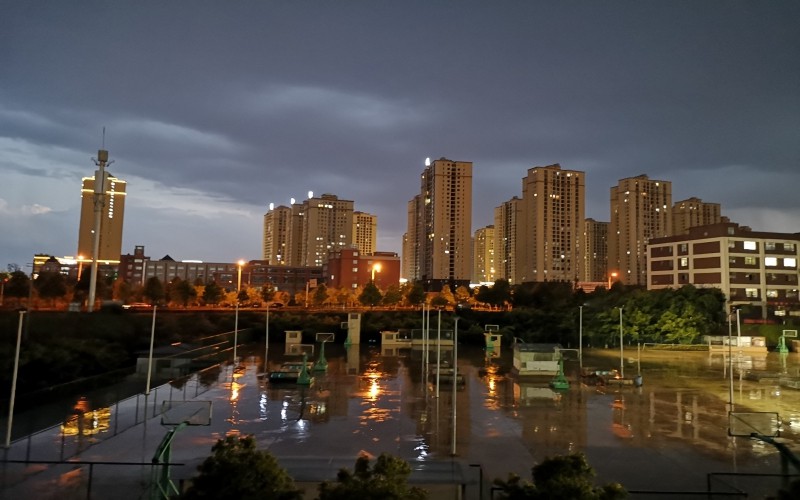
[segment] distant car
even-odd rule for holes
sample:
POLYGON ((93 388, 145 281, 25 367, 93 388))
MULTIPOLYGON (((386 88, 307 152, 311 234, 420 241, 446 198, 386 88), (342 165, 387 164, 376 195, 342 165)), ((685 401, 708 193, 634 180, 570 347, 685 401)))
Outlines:
POLYGON ((152 305, 145 303, 130 303, 132 304, 128 304, 122 305, 123 309, 130 310, 148 310, 152 309, 152 305))
POLYGON ((273 303, 269 305, 271 306, 269 307, 274 308, 279 308, 284 307, 284 304, 282 303, 273 303))

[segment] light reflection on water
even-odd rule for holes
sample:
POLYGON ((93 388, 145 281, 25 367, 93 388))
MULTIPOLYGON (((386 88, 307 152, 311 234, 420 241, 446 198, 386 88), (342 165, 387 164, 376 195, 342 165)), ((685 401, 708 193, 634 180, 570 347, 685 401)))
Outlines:
MULTIPOLYGON (((675 476, 733 469, 779 472, 779 461, 776 449, 759 441, 728 437, 728 397, 732 392, 737 411, 778 411, 784 423, 783 436, 791 449, 799 450, 800 391, 774 385, 766 376, 752 381, 753 372, 796 373, 800 360, 792 353, 784 365, 772 354, 733 365, 733 379, 727 361, 706 353, 656 354, 644 352, 641 359, 626 357, 626 374, 635 373, 639 364, 645 381, 642 388, 579 385, 576 379, 578 361, 568 360, 564 367, 572 385, 566 393, 550 390, 546 380, 520 380, 509 374, 510 352, 486 359, 482 350, 459 347, 459 368, 468 382, 458 388, 456 434, 457 453, 460 459, 485 465, 490 479, 513 471, 528 478, 531 465, 545 457, 577 451, 586 451, 591 463, 604 477, 624 481, 652 481, 664 475, 661 468, 679 463, 675 476), (618 473, 619 463, 636 464, 632 471, 618 473)), ((363 346, 358 353, 333 344, 326 347, 328 373, 317 373, 312 387, 276 386, 243 383, 235 402, 240 413, 238 423, 243 432, 260 435, 277 456, 356 456, 360 451, 375 456, 385 451, 408 459, 449 459, 452 442, 452 386, 444 383, 435 398, 435 382, 424 374, 421 352, 393 349, 390 356, 382 356, 379 349, 363 346), (249 391, 258 388, 251 401, 249 391)), ((613 368, 620 362, 612 353, 585 351, 584 365, 613 368)), ((253 374, 264 360, 252 357, 253 374)), ((269 361, 278 367, 283 358, 269 361)))

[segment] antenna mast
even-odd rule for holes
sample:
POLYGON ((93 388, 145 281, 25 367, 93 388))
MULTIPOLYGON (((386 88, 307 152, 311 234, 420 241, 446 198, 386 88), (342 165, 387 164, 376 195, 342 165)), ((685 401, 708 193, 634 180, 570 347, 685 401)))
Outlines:
POLYGON ((113 162, 108 162, 108 152, 105 148, 105 127, 103 127, 102 138, 102 149, 98 150, 97 158, 91 158, 98 168, 95 172, 94 181, 94 214, 92 262, 88 304, 87 307, 88 312, 93 312, 95 303, 99 253, 100 243, 100 237, 102 225, 102 213, 105 206, 105 187, 107 175, 105 169, 106 166, 113 162))

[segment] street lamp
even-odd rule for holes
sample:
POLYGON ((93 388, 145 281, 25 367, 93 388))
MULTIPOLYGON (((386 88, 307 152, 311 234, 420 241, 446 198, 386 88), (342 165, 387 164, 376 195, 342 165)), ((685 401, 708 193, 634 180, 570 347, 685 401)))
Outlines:
POLYGON ((11 390, 9 404, 9 414, 7 424, 7 430, 5 444, 5 448, 9 449, 10 445, 13 417, 16 388, 18 372, 22 332, 23 318, 26 312, 25 310, 19 310, 19 316, 18 327, 15 351, 15 355, 11 390))
POLYGON ((241 280, 242 268, 245 263, 243 260, 238 260, 238 273, 236 293, 235 316, 235 329, 234 336, 233 357, 234 365, 237 360, 238 330, 239 302, 239 296, 241 284, 241 280))
POLYGON ((624 305, 619 307, 619 324, 620 346, 620 378, 624 378, 624 368, 623 345, 623 311, 624 305))
POLYGON ((608 288, 606 289, 610 290, 612 285, 612 279, 613 279, 617 278, 618 274, 617 272, 611 272, 608 277, 608 288))
POLYGON ((153 305, 153 311, 151 329, 151 336, 150 341, 148 362, 146 382, 146 388, 145 395, 149 395, 150 391, 153 357, 156 317, 157 305, 153 305))
POLYGON ((371 274, 371 279, 374 284, 375 278, 375 274, 380 272, 381 270, 381 265, 380 263, 376 263, 372 265, 371 274))
POLYGON ((457 412, 456 407, 457 391, 458 369, 457 350, 458 334, 458 323, 460 318, 457 315, 454 319, 455 325, 454 324, 453 365, 453 383, 452 388, 453 392, 452 403, 452 433, 451 456, 456 456, 456 426, 457 412))
POLYGON ((83 259, 83 255, 78 255, 78 263, 77 280, 79 283, 82 273, 83 259))
POLYGON ((579 309, 579 366, 581 374, 582 372, 582 339, 583 323, 583 319, 582 311, 584 306, 580 304, 579 309))

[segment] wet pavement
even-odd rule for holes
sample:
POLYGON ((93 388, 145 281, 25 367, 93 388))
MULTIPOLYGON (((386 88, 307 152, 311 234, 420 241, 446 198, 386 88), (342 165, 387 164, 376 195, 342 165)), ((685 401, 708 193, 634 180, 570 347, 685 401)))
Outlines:
MULTIPOLYGON (((735 412, 777 412, 783 424, 782 437, 791 450, 800 450, 800 391, 779 386, 779 378, 798 378, 799 355, 736 356, 735 363, 721 355, 696 352, 667 353, 650 351, 625 355, 625 374, 643 373, 643 387, 580 384, 578 360, 564 363, 572 387, 566 392, 553 392, 545 380, 519 379, 509 374, 511 350, 490 358, 482 349, 459 348, 459 369, 467 381, 454 389, 450 382, 438 385, 424 368, 421 351, 364 346, 360 347, 326 346, 327 373, 316 373, 311 387, 268 384, 264 378, 263 348, 240 349, 244 361, 235 368, 230 364, 161 388, 146 399, 142 396, 108 408, 87 412, 84 419, 14 442, 5 460, 149 463, 168 429, 158 415, 163 400, 187 400, 167 415, 177 421, 192 416, 195 424, 175 433, 170 462, 185 464, 170 469, 176 483, 192 477, 217 440, 229 434, 254 434, 259 447, 268 450, 313 495, 316 482, 334 478, 339 467, 352 467, 358 454, 390 453, 410 461, 416 470, 411 478, 441 496, 456 498, 457 489, 446 484, 464 484, 465 498, 490 498, 490 480, 513 473, 529 479, 531 466, 549 456, 582 451, 598 474, 598 482, 619 482, 632 492, 706 491, 710 473, 780 474, 780 456, 773 446, 749 438, 728 436, 728 404, 732 396, 735 412), (211 419, 205 419, 206 401, 210 401, 211 419), (482 471, 483 496, 479 488, 482 471)), ((149 465, 89 465, 7 464, 3 468, 2 498, 87 498, 88 487, 92 498, 144 498, 154 469, 149 465)), ((778 479, 719 475, 711 478, 714 491, 773 493, 781 483, 778 479)), ((619 351, 584 350, 583 365, 607 369, 619 367, 619 351)), ((283 344, 269 349, 269 371, 296 357, 283 354, 283 344)), ((449 361, 450 351, 443 350, 442 359, 449 361)))

